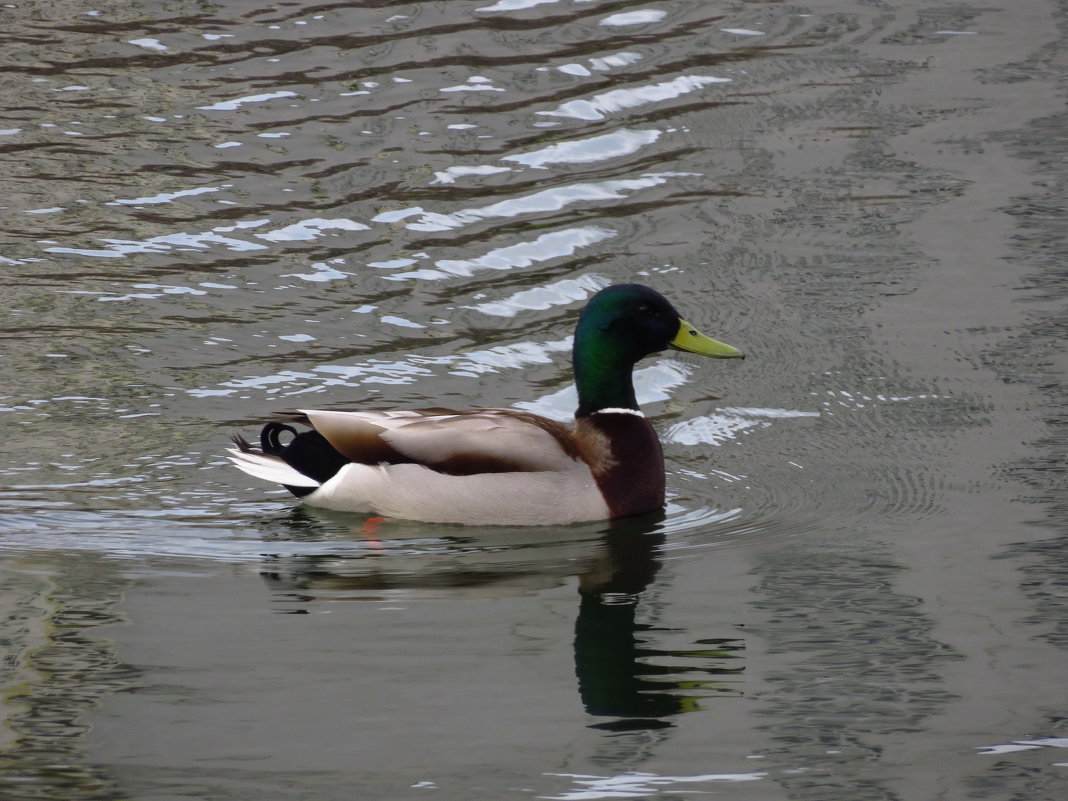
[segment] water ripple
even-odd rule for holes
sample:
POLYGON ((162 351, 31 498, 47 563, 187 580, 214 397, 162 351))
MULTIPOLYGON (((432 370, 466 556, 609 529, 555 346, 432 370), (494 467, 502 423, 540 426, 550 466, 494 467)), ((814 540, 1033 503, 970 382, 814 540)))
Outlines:
MULTIPOLYGON (((59 394, 48 382, 7 391, 3 413, 30 429, 78 427, 85 462, 53 458, 41 444, 4 471, 14 476, 11 503, 58 501, 82 510, 136 509, 150 499, 184 524, 236 502, 212 456, 152 468, 144 453, 213 454, 220 436, 213 424, 245 425, 271 406, 314 395, 317 405, 515 405, 567 420, 575 409, 567 358, 575 314, 592 291, 616 280, 642 280, 664 288, 695 323, 755 353, 738 371, 660 357, 637 370, 638 394, 664 437, 673 492, 667 528, 678 551, 789 533, 818 516, 827 496, 811 489, 816 472, 834 461, 840 439, 861 428, 895 433, 929 413, 982 412, 934 390, 870 391, 862 381, 784 379, 767 368, 794 358, 776 331, 783 302, 771 278, 781 245, 822 254, 821 225, 773 227, 764 242, 743 240, 750 219, 803 195, 814 175, 795 179, 774 155, 786 144, 764 141, 777 129, 786 137, 830 129, 818 98, 835 96, 845 109, 862 109, 869 65, 832 59, 809 63, 803 53, 844 43, 854 33, 838 19, 802 17, 780 6, 711 11, 706 4, 600 4, 489 0, 473 7, 301 5, 143 19, 131 10, 107 10, 37 27, 15 24, 4 82, 20 100, 0 132, 0 159, 10 166, 9 212, 19 212, 18 232, 0 244, 0 258, 11 276, 10 319, 0 329, 19 374, 50 376, 60 363, 70 389, 59 394), (143 453, 101 454, 137 439, 143 453)), ((875 463, 865 467, 879 489, 857 506, 921 515, 943 486, 933 475, 875 463)), ((839 289, 830 267, 805 284, 813 292, 839 289)), ((881 188, 868 194, 893 204, 910 195, 881 188)), ((852 513, 839 509, 824 518, 845 525, 852 513)), ((923 447, 901 435, 901 450, 923 447)))

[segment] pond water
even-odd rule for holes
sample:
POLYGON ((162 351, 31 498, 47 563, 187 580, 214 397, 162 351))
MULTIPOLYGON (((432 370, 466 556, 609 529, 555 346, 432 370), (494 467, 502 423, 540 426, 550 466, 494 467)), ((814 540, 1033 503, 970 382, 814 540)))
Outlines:
POLYGON ((32 0, 5 5, 0 98, 1 451, 0 480, 0 797, 7 799, 679 799, 1060 799, 1068 797, 1068 504, 1065 499, 1065 359, 1066 6, 1054 0, 990 3, 499 0, 345 3, 32 0), (748 352, 743 363, 662 354, 639 365, 639 398, 664 441, 670 501, 662 514, 608 524, 507 530, 367 520, 304 509, 287 493, 237 472, 221 457, 234 430, 250 435, 274 409, 517 406, 566 420, 574 409, 568 350, 577 312, 598 287, 633 280, 664 292, 694 325, 748 352))

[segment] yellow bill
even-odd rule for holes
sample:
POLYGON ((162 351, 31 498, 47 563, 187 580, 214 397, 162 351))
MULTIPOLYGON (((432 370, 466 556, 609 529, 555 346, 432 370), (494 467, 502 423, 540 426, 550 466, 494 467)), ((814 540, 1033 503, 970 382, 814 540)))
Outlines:
POLYGON ((686 321, 680 319, 680 325, 678 333, 675 338, 671 341, 670 346, 677 349, 715 358, 745 358, 744 353, 731 346, 712 339, 701 333, 686 321))

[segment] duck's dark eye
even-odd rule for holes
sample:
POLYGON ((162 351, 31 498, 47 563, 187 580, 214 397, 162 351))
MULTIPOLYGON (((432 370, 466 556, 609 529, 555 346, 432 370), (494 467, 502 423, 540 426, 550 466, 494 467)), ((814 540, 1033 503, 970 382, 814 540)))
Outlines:
POLYGON ((647 304, 642 304, 638 307, 638 311, 643 314, 647 314, 655 317, 659 316, 659 312, 655 309, 651 307, 647 304))

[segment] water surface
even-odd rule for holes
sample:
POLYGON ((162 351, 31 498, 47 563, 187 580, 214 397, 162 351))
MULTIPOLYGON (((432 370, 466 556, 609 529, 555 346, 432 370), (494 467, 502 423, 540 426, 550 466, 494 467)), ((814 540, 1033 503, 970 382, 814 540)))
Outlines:
POLYGON ((524 0, 336 4, 30 3, 4 9, 6 40, 0 69, 2 228, 0 543, 2 792, 12 799, 673 798, 702 793, 737 799, 1063 798, 1067 787, 1064 444, 1064 5, 1050 0, 1011 4, 607 2, 524 0), (511 405, 567 420, 574 408, 567 351, 578 310, 600 286, 642 281, 666 293, 696 326, 747 351, 745 363, 714 363, 674 353, 646 360, 637 373, 640 400, 665 442, 670 500, 663 514, 617 524, 505 530, 365 520, 301 509, 288 494, 236 472, 221 457, 231 431, 251 433, 270 409, 511 405))

